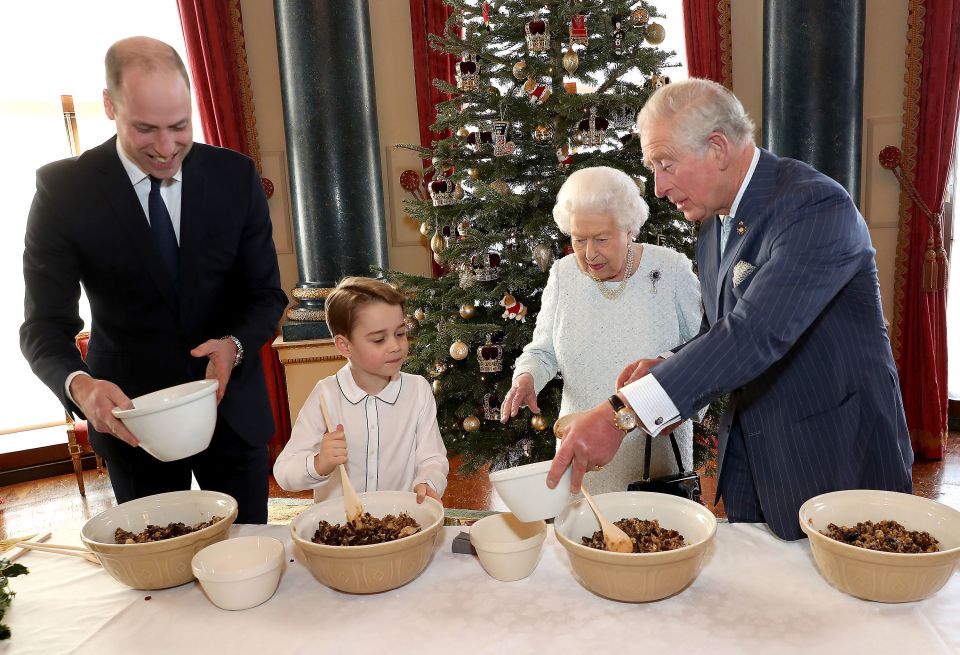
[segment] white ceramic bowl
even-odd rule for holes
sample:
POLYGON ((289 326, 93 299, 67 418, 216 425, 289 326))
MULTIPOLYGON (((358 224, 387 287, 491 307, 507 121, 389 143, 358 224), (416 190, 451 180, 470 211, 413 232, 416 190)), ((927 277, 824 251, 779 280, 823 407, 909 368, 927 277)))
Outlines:
POLYGON ((658 519, 661 528, 676 530, 684 536, 686 546, 670 551, 651 553, 622 553, 603 551, 582 545, 581 538, 590 536, 600 528, 595 516, 586 501, 581 498, 571 504, 556 520, 554 526, 558 540, 566 549, 575 575, 588 590, 605 597, 628 602, 646 602, 662 599, 682 591, 694 581, 700 571, 704 555, 716 532, 717 521, 712 512, 705 507, 687 499, 660 493, 627 491, 602 494, 593 497, 599 509, 612 523, 624 518, 658 519))
POLYGON ((905 602, 921 600, 933 595, 946 584, 960 562, 960 512, 938 502, 909 494, 875 490, 846 490, 823 494, 806 501, 799 510, 800 527, 808 536, 813 556, 822 575, 831 585, 855 597, 879 602, 905 602), (820 533, 831 523, 841 526, 851 526, 866 521, 895 520, 908 530, 927 531, 940 542, 940 551, 935 553, 891 553, 869 550, 837 541, 820 533))
POLYGON ((546 534, 546 525, 544 521, 522 522, 510 513, 490 515, 474 523, 470 529, 470 541, 476 551, 481 564, 488 574, 501 581, 515 581, 529 576, 537 566, 546 534))
POLYGON ((158 494, 129 501, 104 511, 87 521, 81 529, 81 539, 86 546, 97 555, 104 569, 120 583, 134 588, 147 590, 168 588, 186 583, 194 579, 191 563, 193 556, 208 545, 223 540, 238 514, 237 501, 227 494, 203 490, 190 490, 158 494), (114 537, 118 527, 130 532, 141 532, 149 525, 165 526, 175 521, 190 525, 211 520, 215 516, 225 517, 217 523, 192 533, 160 541, 132 544, 115 544, 114 537))
POLYGON ((142 448, 158 460, 167 462, 182 459, 200 452, 209 446, 215 426, 217 414, 216 394, 219 384, 217 380, 199 380, 164 389, 132 399, 134 409, 114 408, 113 412, 138 439, 142 448))
POLYGON ((552 461, 548 460, 526 465, 496 471, 489 474, 489 478, 505 504, 520 521, 527 522, 556 517, 570 502, 570 481, 573 467, 568 467, 555 488, 551 489, 547 487, 546 480, 552 461))
POLYGON ((413 535, 385 543, 356 546, 335 546, 313 543, 312 539, 321 519, 333 524, 342 524, 346 521, 343 497, 332 498, 310 507, 292 521, 291 530, 293 540, 303 553, 306 566, 318 581, 332 588, 349 593, 377 593, 397 588, 416 578, 428 565, 440 540, 444 516, 443 505, 428 496, 421 505, 416 503, 416 493, 396 491, 374 491, 359 494, 366 512, 377 518, 405 512, 414 518, 421 527, 421 531, 413 535))
POLYGON ((285 559, 283 544, 275 538, 253 535, 224 540, 206 547, 192 558, 192 570, 210 601, 216 606, 226 610, 240 610, 255 607, 270 599, 278 587, 285 559))

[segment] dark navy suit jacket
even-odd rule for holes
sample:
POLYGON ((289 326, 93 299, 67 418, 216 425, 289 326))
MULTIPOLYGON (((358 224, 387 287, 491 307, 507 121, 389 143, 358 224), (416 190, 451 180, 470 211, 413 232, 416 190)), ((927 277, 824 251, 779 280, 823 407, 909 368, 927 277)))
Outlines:
POLYGON ((250 445, 264 445, 275 431, 258 350, 274 333, 286 301, 280 282, 266 199, 253 161, 239 153, 196 143, 184 161, 180 245, 180 291, 178 296, 154 244, 144 212, 117 154, 115 137, 75 158, 52 163, 38 170, 36 193, 28 221, 24 251, 25 321, 21 328, 21 348, 34 371, 70 411, 80 411, 65 395, 64 382, 70 373, 79 369, 115 383, 131 398, 169 386, 204 377, 207 359, 190 357, 189 350, 207 340, 232 334, 245 346, 245 361, 234 370, 218 413, 250 445), (73 339, 82 326, 77 307, 82 282, 93 314, 87 362, 82 362, 73 339))
POLYGON ((705 313, 701 333, 652 371, 685 419, 722 393, 731 393, 731 408, 722 424, 720 438, 720 486, 724 485, 723 457, 733 413, 739 418, 756 489, 765 519, 776 534, 787 539, 799 538, 798 507, 810 497, 836 489, 871 488, 910 492, 913 457, 888 336, 884 325, 873 249, 867 226, 843 187, 802 162, 778 157, 764 150, 738 208, 722 259, 719 254, 719 221, 708 218, 699 235, 697 258, 705 313))

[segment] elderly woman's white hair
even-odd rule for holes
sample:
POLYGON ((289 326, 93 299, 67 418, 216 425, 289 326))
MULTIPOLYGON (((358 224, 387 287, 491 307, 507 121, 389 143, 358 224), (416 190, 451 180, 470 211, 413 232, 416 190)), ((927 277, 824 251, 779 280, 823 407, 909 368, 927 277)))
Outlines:
POLYGON ((707 79, 692 78, 663 86, 653 94, 642 108, 637 119, 638 132, 642 134, 644 127, 652 123, 672 122, 674 138, 680 146, 689 151, 701 153, 706 149, 709 135, 715 131, 724 134, 735 144, 741 146, 754 143, 754 124, 735 95, 720 84, 707 79))
POLYGON ((562 233, 570 236, 570 224, 572 215, 578 213, 607 214, 611 215, 620 229, 636 237, 640 228, 647 220, 649 213, 648 205, 641 195, 638 187, 632 178, 622 171, 608 167, 600 166, 581 169, 571 174, 559 190, 553 212, 554 220, 562 233))

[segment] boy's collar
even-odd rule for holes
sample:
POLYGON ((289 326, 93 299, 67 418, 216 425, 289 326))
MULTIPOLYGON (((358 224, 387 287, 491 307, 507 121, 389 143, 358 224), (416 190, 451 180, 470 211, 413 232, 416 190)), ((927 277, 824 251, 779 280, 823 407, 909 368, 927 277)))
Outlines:
MULTIPOLYGON (((352 375, 351 365, 349 362, 336 373, 337 381, 342 394, 350 403, 355 405, 366 399, 370 394, 358 386, 352 375)), ((401 380, 402 374, 398 373, 380 392, 373 395, 378 399, 392 405, 396 403, 402 386, 401 380)))

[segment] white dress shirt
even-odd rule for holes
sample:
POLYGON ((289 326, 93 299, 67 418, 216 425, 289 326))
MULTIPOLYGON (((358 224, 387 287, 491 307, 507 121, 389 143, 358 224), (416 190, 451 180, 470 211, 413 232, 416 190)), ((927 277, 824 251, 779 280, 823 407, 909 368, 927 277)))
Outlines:
MULTIPOLYGON (((116 142, 117 153, 124 168, 136 193, 148 224, 149 220, 148 199, 151 186, 149 175, 141 170, 125 153, 118 138, 116 142)), ((182 165, 173 177, 162 182, 160 192, 169 213, 178 244, 180 240, 182 186, 182 165)), ((87 375, 86 371, 74 371, 65 379, 65 389, 67 397, 76 404, 70 392, 70 384, 77 375, 87 375)))
MULTIPOLYGON (((653 436, 659 435, 662 430, 680 419, 679 412, 674 403, 656 379, 655 371, 623 387, 619 390, 637 415, 644 429, 653 436)), ((760 156, 760 148, 754 147, 753 158, 732 205, 726 220, 732 221, 741 200, 757 166, 760 156)))
POLYGON ((348 459, 345 468, 352 484, 359 492, 379 490, 412 491, 417 484, 426 482, 441 496, 445 490, 449 465, 436 418, 436 405, 430 384, 423 377, 402 372, 391 380, 383 390, 371 396, 356 384, 349 363, 335 374, 319 381, 306 400, 293 427, 290 439, 275 462, 273 473, 279 485, 288 491, 313 489, 315 502, 343 495, 337 470, 326 476, 318 474, 313 457, 319 450, 324 434, 335 429, 337 424, 343 424, 347 443, 348 459), (324 423, 319 401, 319 394, 323 394, 333 425, 328 427, 324 423))

